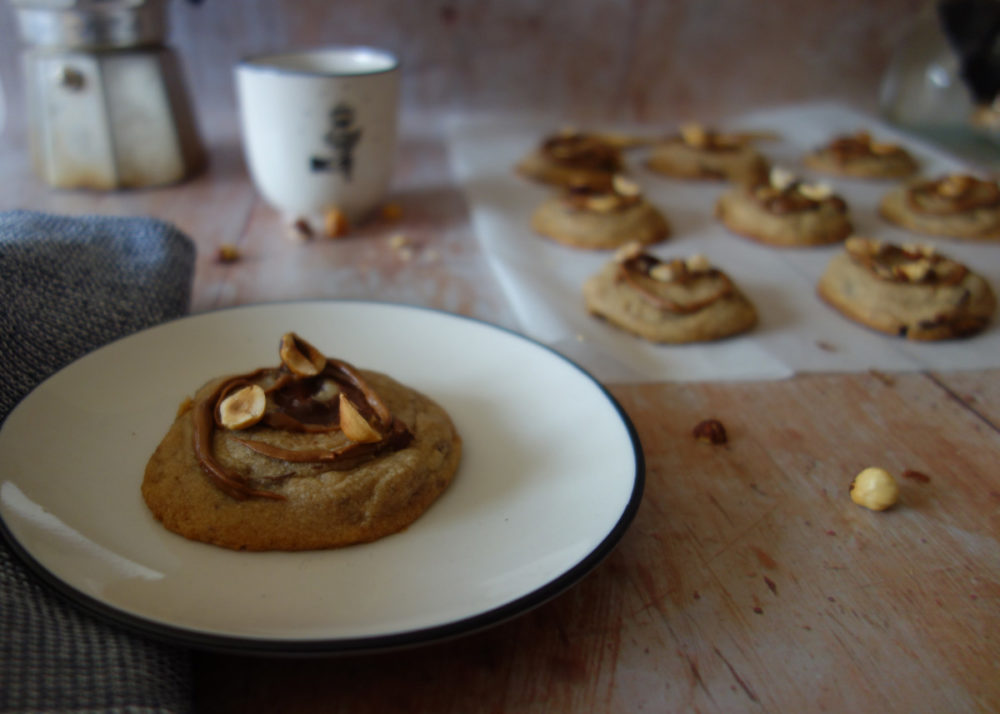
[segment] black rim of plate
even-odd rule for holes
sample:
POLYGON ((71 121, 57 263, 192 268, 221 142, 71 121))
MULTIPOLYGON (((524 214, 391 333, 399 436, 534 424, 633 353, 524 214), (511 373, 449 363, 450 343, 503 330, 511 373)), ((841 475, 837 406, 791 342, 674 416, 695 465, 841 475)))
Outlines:
MULTIPOLYGON (((428 627, 388 634, 346 638, 304 639, 258 638, 216 634, 162 623, 131 614, 80 591, 51 572, 20 544, 0 516, 0 532, 13 553, 37 576, 53 590, 71 603, 107 622, 168 643, 204 650, 243 654, 274 655, 325 655, 370 653, 421 646, 475 633, 522 615, 563 593, 590 572, 610 553, 629 527, 641 503, 645 482, 645 461, 639 438, 633 423, 617 401, 599 381, 572 360, 547 345, 514 330, 479 319, 423 306, 367 300, 336 300, 330 299, 245 304, 188 315, 164 322, 113 341, 94 350, 91 354, 119 341, 173 323, 218 313, 272 306, 304 304, 365 304, 425 311, 486 326, 530 343, 556 356, 591 381, 614 409, 625 427, 632 445, 635 467, 632 493, 616 524, 589 554, 563 573, 533 591, 502 605, 471 616, 428 627)), ((15 411, 51 375, 32 390, 11 411, 15 411)), ((83 355, 63 369, 88 355, 83 355)))

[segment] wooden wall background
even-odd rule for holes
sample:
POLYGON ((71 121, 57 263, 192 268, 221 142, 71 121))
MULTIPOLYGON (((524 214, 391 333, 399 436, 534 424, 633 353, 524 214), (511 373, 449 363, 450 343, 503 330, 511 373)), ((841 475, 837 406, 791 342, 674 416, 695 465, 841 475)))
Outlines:
MULTIPOLYGON (((617 0, 409 0, 204 0, 200 4, 177 0, 170 6, 170 43, 181 55, 200 121, 209 134, 231 121, 236 109, 231 67, 241 56, 262 51, 334 43, 365 43, 397 51, 404 66, 404 103, 407 113, 421 115, 439 110, 537 112, 559 116, 568 122, 607 120, 657 123, 728 115, 749 108, 822 98, 840 99, 866 110, 876 109, 879 80, 902 33, 925 3, 908 0, 617 0)), ((0 0, 0 78, 8 100, 8 139, 23 128, 20 46, 11 6, 0 0)))

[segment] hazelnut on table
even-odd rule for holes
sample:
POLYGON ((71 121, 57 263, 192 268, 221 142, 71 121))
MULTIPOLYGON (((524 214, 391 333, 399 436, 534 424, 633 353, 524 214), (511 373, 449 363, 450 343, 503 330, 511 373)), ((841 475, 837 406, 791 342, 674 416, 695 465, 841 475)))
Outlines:
POLYGON ((877 511, 885 510, 896 504, 899 498, 899 489, 893 476, 887 470, 877 467, 870 467, 861 471, 852 482, 850 489, 850 494, 852 501, 861 506, 877 511))

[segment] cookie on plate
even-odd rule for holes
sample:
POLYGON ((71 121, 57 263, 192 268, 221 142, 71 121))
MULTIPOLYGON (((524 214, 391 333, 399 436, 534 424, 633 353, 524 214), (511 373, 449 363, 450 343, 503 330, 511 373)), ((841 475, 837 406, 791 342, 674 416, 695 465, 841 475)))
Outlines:
POLYGON ((584 301, 589 312, 632 334, 657 343, 688 343, 716 340, 750 330, 757 322, 756 310, 747 297, 743 295, 724 272, 712 266, 704 256, 697 255, 685 260, 678 259, 663 261, 647 253, 637 244, 631 244, 620 249, 613 260, 585 282, 583 289, 584 301))
POLYGON ((820 297, 848 318, 881 332, 924 341, 969 336, 982 330, 990 323, 996 307, 996 298, 989 284, 962 264, 939 254, 933 246, 899 246, 854 235, 845 242, 845 249, 831 260, 817 285, 820 297))
POLYGON ((803 161, 810 169, 837 176, 865 179, 896 179, 909 177, 918 170, 918 163, 905 148, 897 144, 875 141, 867 131, 859 131, 854 134, 835 137, 827 144, 816 149, 804 157, 803 161))
POLYGON ((646 200, 637 184, 621 175, 616 175, 609 188, 596 188, 584 185, 572 187, 542 203, 533 214, 531 223, 534 230, 563 244, 586 249, 613 249, 633 241, 646 245, 667 239, 670 231, 668 223, 660 211, 646 200))
POLYGON ((600 136, 568 129, 544 140, 540 146, 517 163, 515 169, 520 175, 540 182, 561 186, 573 186, 586 185, 598 187, 608 187, 614 175, 623 169, 623 161, 620 148, 600 136))
POLYGON ((726 180, 742 183, 757 183, 766 179, 770 164, 754 147, 752 143, 754 136, 750 134, 720 133, 697 124, 688 124, 681 127, 678 135, 669 137, 654 145, 646 164, 650 170, 673 177, 697 179, 726 180))
POLYGON ((768 182, 755 185, 744 185, 735 187, 721 195, 716 204, 716 215, 729 230, 762 243, 783 247, 805 247, 829 244, 844 240, 852 231, 846 202, 827 185, 805 183, 786 170, 776 168, 771 170, 768 182))
POLYGON ((995 181, 988 181, 966 174, 952 174, 940 178, 916 181, 890 190, 880 201, 879 212, 886 220, 914 232, 951 238, 988 240, 1000 238, 1000 188, 995 181))
POLYGON ((301 550, 330 548, 375 540, 404 529, 422 515, 453 481, 460 459, 462 442, 447 413, 431 399, 381 373, 358 369, 344 361, 327 357, 291 332, 282 337, 279 365, 210 381, 184 406, 147 464, 141 490, 146 505, 166 528, 187 538, 238 550, 301 550))

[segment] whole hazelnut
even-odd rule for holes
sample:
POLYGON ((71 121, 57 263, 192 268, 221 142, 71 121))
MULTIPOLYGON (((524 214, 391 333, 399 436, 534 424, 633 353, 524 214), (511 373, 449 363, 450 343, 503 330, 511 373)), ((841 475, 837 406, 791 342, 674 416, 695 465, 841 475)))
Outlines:
POLYGON ((892 475, 884 469, 877 467, 867 467, 856 476, 851 485, 850 494, 852 501, 861 506, 877 511, 887 510, 899 500, 899 489, 892 475))

